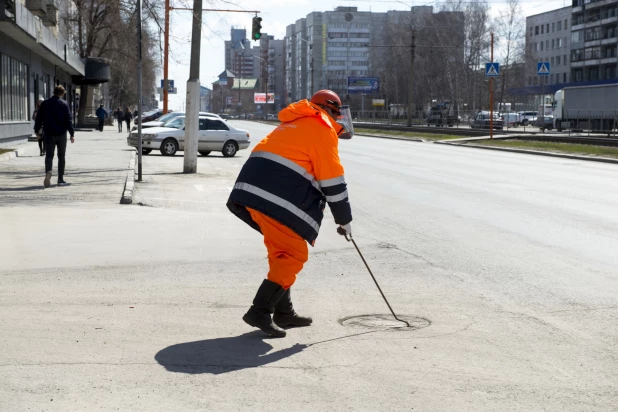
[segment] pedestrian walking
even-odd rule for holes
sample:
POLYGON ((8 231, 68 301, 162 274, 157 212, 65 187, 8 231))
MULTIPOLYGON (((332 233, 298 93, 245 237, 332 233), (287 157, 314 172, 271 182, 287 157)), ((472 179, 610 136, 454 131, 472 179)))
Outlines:
POLYGON ((95 113, 99 123, 98 124, 98 130, 102 132, 103 132, 104 122, 108 115, 103 106, 103 104, 102 103, 98 109, 97 109, 95 113))
POLYGON ((65 90, 63 86, 57 85, 54 90, 54 95, 50 98, 42 102, 37 113, 34 129, 38 137, 42 128, 46 149, 44 187, 48 188, 51 183, 53 159, 56 146, 58 150, 58 186, 64 186, 68 184, 63 179, 65 167, 65 157, 67 142, 67 131, 70 135, 71 143, 74 143, 74 131, 71 112, 68 103, 61 98, 65 95, 65 90))
MULTIPOLYGON (((35 130, 35 134, 37 137, 38 146, 40 150, 40 156, 44 156, 46 153, 45 147, 44 138, 42 131, 39 131, 35 130)), ((36 119, 39 108, 43 101, 42 99, 39 99, 36 104, 36 107, 33 113, 32 120, 36 122, 36 119)))
POLYGON ((131 121, 133 117, 129 107, 126 107, 125 110, 124 115, 124 119, 126 123, 127 129, 127 130, 130 134, 131 128, 131 121))
POLYGON ((290 290, 308 257, 307 241, 313 246, 318 235, 325 205, 328 203, 336 223, 343 229, 342 234, 351 234, 352 215, 344 175, 344 169, 340 162, 338 152, 338 138, 351 138, 353 133, 349 108, 342 107, 340 97, 331 90, 320 90, 309 100, 303 100, 292 104, 279 113, 281 124, 255 147, 240 173, 227 203, 229 210, 253 228, 263 234, 268 254, 269 270, 267 277, 260 286, 250 308, 243 318, 246 323, 274 337, 283 337, 287 334, 282 328, 298 326, 308 326, 313 322, 310 317, 298 316, 293 307, 290 290))
POLYGON ((120 106, 119 108, 118 106, 117 110, 114 111, 114 116, 117 121, 118 125, 118 131, 121 132, 122 132, 122 127, 124 120, 124 113, 120 106))

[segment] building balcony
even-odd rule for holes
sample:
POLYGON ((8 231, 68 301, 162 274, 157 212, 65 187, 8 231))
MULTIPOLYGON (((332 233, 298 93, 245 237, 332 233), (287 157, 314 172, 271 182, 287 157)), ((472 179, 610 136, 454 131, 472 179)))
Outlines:
POLYGON ((588 41, 585 42, 585 47, 589 47, 600 46, 601 44, 601 40, 597 39, 596 40, 592 40, 588 41))
POLYGON ((571 64, 571 68, 575 68, 584 67, 584 61, 572 61, 571 64))
POLYGON ((602 25, 615 23, 618 22, 618 16, 612 16, 614 17, 610 17, 602 19, 601 18, 601 23, 602 25))
POLYGON ((588 10, 596 8, 615 3, 615 0, 601 0, 592 2, 586 4, 586 9, 588 10))
MULTIPOLYGON (((85 73, 85 64, 78 56, 71 52, 67 41, 58 33, 54 33, 46 27, 47 23, 38 18, 19 1, 14 1, 15 12, 14 19, 8 19, 4 16, 0 16, 0 32, 2 32, 24 46, 46 59, 50 62, 71 75, 79 75, 83 76, 85 73)), ((55 7, 55 2, 48 1, 45 2, 46 7, 52 5, 51 9, 57 11, 55 7)))
POLYGON ((618 62, 618 58, 615 56, 611 57, 606 57, 600 60, 600 64, 617 64, 618 62))
POLYGON ((572 12, 573 14, 577 13, 581 13, 583 11, 583 7, 582 6, 572 7, 572 12))
POLYGON ((618 38, 616 36, 601 40, 601 44, 604 45, 616 43, 618 40, 618 38))
POLYGON ((601 59, 589 59, 591 60, 587 60, 584 62, 584 66, 587 67, 592 66, 596 66, 601 64, 601 59))
POLYGON ((584 24, 578 22, 577 24, 573 24, 571 28, 572 31, 575 31, 584 29, 584 24))

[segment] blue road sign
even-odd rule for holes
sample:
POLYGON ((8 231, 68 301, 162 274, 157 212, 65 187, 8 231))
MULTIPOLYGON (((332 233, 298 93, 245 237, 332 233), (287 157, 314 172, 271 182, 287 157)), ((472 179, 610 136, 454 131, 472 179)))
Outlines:
POLYGON ((550 62, 541 62, 537 63, 537 75, 542 76, 548 76, 550 75, 550 71, 551 65, 550 67, 550 62))
POLYGON ((361 93, 365 93, 370 94, 379 92, 379 77, 348 77, 348 94, 361 93))
POLYGON ((499 75, 499 70, 500 68, 499 63, 495 62, 489 62, 491 63, 486 63, 486 77, 498 77, 499 75))
MULTIPOLYGON (((174 86, 174 80, 168 80, 168 92, 173 92, 174 86)), ((165 88, 164 87, 165 80, 161 80, 161 89, 165 88)))

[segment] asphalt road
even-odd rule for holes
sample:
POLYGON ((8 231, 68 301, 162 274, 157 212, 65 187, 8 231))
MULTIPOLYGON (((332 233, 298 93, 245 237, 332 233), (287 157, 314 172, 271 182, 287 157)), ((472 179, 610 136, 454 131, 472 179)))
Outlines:
MULTIPOLYGON (((0 410, 223 410, 478 411, 613 411, 618 403, 618 196, 615 165, 357 136, 339 144, 353 207, 355 237, 394 309, 416 327, 410 330, 393 329, 391 323, 375 321, 367 327, 348 317, 389 313, 354 249, 336 234, 332 218, 327 214, 317 243, 292 292, 298 312, 314 316, 314 326, 290 331, 284 340, 263 339, 240 321, 268 267, 259 235, 224 210, 225 199, 249 151, 241 151, 237 158, 200 157, 197 175, 182 175, 182 154, 171 158, 156 155, 144 156, 145 181, 136 185, 136 200, 146 206, 117 206, 100 201, 73 213, 76 204, 39 208, 34 204, 0 209, 11 223, 27 216, 39 226, 26 225, 24 238, 33 239, 30 247, 11 251, 20 258, 5 257, 10 269, 0 270, 0 376, 0 410), (37 258, 37 249, 48 256, 65 248, 79 253, 47 260, 37 258), (62 246, 36 240, 39 232, 62 238, 62 246), (73 222, 69 234, 47 220, 73 222)), ((254 143, 274 128, 266 124, 235 121, 236 125, 249 129, 254 143)))

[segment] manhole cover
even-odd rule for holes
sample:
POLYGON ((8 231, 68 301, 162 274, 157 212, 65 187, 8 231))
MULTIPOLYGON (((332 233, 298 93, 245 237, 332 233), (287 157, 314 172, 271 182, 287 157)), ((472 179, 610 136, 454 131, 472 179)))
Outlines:
POLYGON ((341 319, 340 323, 344 326, 366 329, 381 329, 403 331, 411 331, 425 328, 432 323, 428 320, 423 318, 403 315, 398 315, 398 318, 406 321, 411 325, 408 327, 403 323, 398 321, 390 314, 374 314, 372 315, 362 315, 349 317, 341 319))

